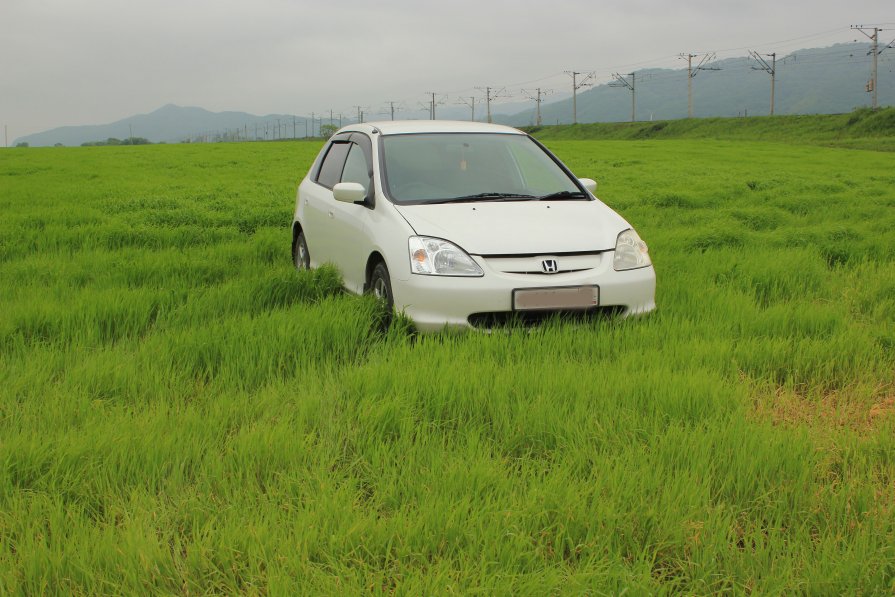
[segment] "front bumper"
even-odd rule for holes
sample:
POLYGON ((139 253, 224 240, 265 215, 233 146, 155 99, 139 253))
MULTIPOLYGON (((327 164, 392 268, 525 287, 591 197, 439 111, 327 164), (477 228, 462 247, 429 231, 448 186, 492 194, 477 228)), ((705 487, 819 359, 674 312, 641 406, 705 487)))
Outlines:
POLYGON ((511 313, 513 289, 560 287, 564 286, 597 285, 600 289, 600 308, 616 308, 624 316, 646 313, 655 309, 655 294, 656 278, 653 266, 620 272, 612 269, 612 251, 603 254, 596 267, 582 271, 552 274, 520 274, 503 272, 490 267, 487 260, 473 255, 486 274, 482 277, 453 277, 412 275, 406 280, 392 280, 396 309, 410 317, 421 332, 436 331, 448 327, 472 328, 470 315, 511 313))

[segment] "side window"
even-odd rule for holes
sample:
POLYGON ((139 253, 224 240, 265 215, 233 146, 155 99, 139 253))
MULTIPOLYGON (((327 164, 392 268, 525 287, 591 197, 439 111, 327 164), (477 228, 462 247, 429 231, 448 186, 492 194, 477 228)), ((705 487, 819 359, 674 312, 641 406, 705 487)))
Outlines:
POLYGON ((331 146, 324 159, 317 177, 317 182, 323 186, 331 189, 335 184, 339 182, 348 152, 351 144, 347 143, 333 143, 331 146))
POLYGON ((370 178, 366 160, 362 148, 356 144, 350 143, 351 148, 347 158, 341 178, 341 182, 355 182, 362 185, 369 196, 370 188, 370 178))

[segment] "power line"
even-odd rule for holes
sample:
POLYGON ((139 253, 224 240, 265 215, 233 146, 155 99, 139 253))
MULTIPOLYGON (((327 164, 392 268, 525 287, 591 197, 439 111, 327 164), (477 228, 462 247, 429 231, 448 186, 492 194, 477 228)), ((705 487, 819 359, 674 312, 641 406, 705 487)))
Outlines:
MULTIPOLYGON (((779 48, 791 44, 811 39, 815 39, 839 32, 847 31, 848 29, 844 27, 837 27, 835 28, 777 41, 769 42, 762 45, 775 45, 779 48)), ((829 55, 838 57, 835 62, 832 59, 812 56, 809 60, 802 59, 800 62, 824 62, 828 64, 852 64, 858 62, 855 60, 850 60, 844 56, 835 49, 831 49, 829 55)), ((733 48, 721 49, 711 52, 694 54, 693 57, 702 56, 706 54, 716 55, 722 53, 748 49, 748 47, 743 47, 739 48, 733 48)), ((526 82, 518 83, 512 85, 523 85, 527 83, 542 81, 556 77, 564 73, 555 73, 526 82)), ((645 61, 623 65, 623 67, 630 67, 645 64, 658 62, 668 59, 666 57, 645 61)), ((672 72, 668 74, 661 73, 654 75, 657 80, 678 76, 676 73, 672 72)), ((573 120, 577 120, 577 116, 576 95, 573 89, 573 120)), ((484 98, 487 104, 490 112, 490 100, 496 99, 497 96, 493 94, 494 87, 491 86, 492 94, 490 98, 484 98)), ((775 69, 784 67, 788 64, 785 59, 781 59, 775 69)), ((888 48, 895 47, 895 39, 891 44, 879 48, 879 53, 888 48)), ((460 91, 450 92, 454 95, 465 94, 466 89, 460 91)), ((707 67, 698 70, 716 70, 718 69, 707 67)), ((486 88, 478 87, 467 89, 479 89, 485 92, 486 88)), ((688 88, 688 96, 692 96, 692 90, 688 88)), ((877 25, 887 26, 891 23, 882 23, 877 25)), ((731 71, 730 76, 740 76, 731 71)), ((423 109, 425 109, 431 112, 431 105, 423 109)), ((693 77, 698 71, 691 71, 693 77)), ((688 109, 688 113, 692 113, 692 109, 688 109)), ((693 101, 688 99, 688 105, 693 101)), ((577 80, 572 83, 577 85, 577 80)), ((744 56, 742 60, 748 60, 744 56)), ((723 73, 719 76, 723 76, 727 73, 723 73)), ((591 70, 591 75, 595 72, 591 70)), ((691 79, 688 86, 692 83, 691 79)))
MULTIPOLYGON (((727 57, 722 64, 725 70, 717 75, 724 82, 748 75, 743 70, 764 71, 771 75, 770 113, 775 114, 776 80, 782 76, 784 82, 789 74, 798 72, 793 67, 809 66, 811 76, 820 76, 815 73, 824 67, 838 65, 867 65, 866 55, 873 57, 872 74, 865 88, 868 93, 873 93, 872 102, 874 108, 878 108, 879 67, 891 73, 890 65, 895 64, 895 52, 885 52, 895 47, 895 39, 885 45, 879 34, 894 23, 878 23, 874 25, 858 25, 850 28, 860 31, 870 40, 870 44, 839 44, 833 47, 809 49, 807 55, 799 51, 784 56, 786 44, 827 36, 831 33, 849 31, 843 27, 777 42, 777 52, 761 55, 755 50, 749 50, 749 57, 727 57), (869 45, 871 51, 864 53, 869 45), (782 59, 776 59, 779 52, 782 59)), ((642 72, 625 74, 613 73, 608 87, 626 87, 632 93, 632 120, 636 120, 636 84, 647 80, 667 81, 682 76, 678 68, 657 70, 656 74, 642 72)), ((737 51, 740 47, 704 53, 681 54, 677 57, 688 61, 688 116, 693 117, 693 100, 692 79, 702 70, 721 70, 718 65, 711 65, 719 53, 737 51)), ((492 101, 501 97, 507 88, 475 87, 483 91, 481 95, 452 93, 452 99, 461 96, 456 103, 468 105, 473 121, 475 117, 476 103, 487 102, 488 121, 492 121, 492 101)), ((572 77, 572 120, 577 123, 577 89, 596 84, 597 72, 564 71, 529 81, 538 82, 567 75, 572 77)), ((263 139, 284 138, 288 133, 288 117, 293 119, 293 138, 300 124, 293 116, 286 116, 286 126, 280 121, 254 123, 254 140, 260 140, 263 132, 263 139)), ((247 126, 241 131, 205 131, 190 136, 205 142, 216 140, 249 140, 247 126)), ((535 89, 522 89, 521 92, 536 103, 537 121, 541 122, 541 104, 549 91, 539 87, 535 89)), ((310 118, 301 117, 305 122, 305 136, 317 134, 316 125, 324 119, 312 113, 310 118)), ((440 100, 435 92, 427 92, 430 97, 425 108, 434 119, 436 106, 445 103, 446 95, 440 100)), ((384 112, 378 112, 395 118, 400 105, 398 101, 388 101, 384 112)), ((364 108, 357 105, 358 122, 364 122, 364 108)), ((627 67, 667 60, 662 58, 626 65, 627 67)), ((329 123, 335 121, 335 110, 329 110, 329 123)), ((551 85, 558 89, 559 82, 551 85)), ((413 100, 404 100, 413 105, 413 100)), ((405 106, 404 110, 413 111, 405 106)))

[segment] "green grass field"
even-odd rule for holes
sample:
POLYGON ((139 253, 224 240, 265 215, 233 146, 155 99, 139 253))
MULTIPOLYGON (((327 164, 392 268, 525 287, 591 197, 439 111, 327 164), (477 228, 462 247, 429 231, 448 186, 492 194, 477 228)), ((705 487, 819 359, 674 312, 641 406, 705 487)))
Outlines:
POLYGON ((413 337, 400 325, 381 335, 374 301, 342 293, 336 271, 295 272, 290 263, 290 232, 295 186, 320 147, 316 142, 7 150, 0 157, 0 594, 486 594, 742 593, 891 594, 895 580, 895 153, 740 140, 681 139, 634 141, 546 141, 577 174, 599 180, 599 195, 634 224, 651 249, 658 276, 657 312, 643 319, 549 324, 531 331, 413 337))

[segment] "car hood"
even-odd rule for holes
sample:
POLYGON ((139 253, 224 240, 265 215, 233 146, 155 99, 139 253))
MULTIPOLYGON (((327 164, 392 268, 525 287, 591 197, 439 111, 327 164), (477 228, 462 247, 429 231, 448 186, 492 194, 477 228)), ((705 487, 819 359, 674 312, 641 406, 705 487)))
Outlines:
POLYGON ((603 203, 598 201, 514 201, 447 204, 394 205, 418 235, 438 237, 453 242, 469 253, 478 255, 543 254, 608 250, 614 249, 618 233, 631 227, 624 219, 603 203))

